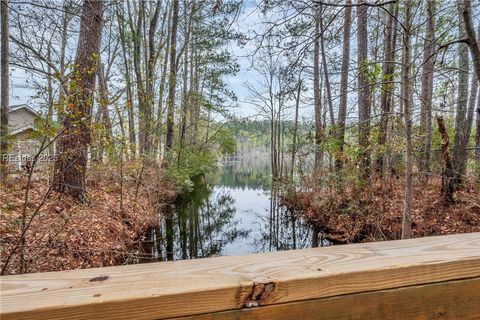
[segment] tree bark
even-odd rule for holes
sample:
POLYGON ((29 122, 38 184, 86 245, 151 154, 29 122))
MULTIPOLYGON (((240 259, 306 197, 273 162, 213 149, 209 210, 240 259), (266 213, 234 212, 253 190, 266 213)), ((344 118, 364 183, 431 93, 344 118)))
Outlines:
POLYGON ((297 145, 298 125, 299 106, 300 102, 302 86, 302 81, 300 78, 297 85, 297 92, 295 102, 295 109, 294 124, 292 140, 292 149, 291 160, 290 177, 290 181, 293 182, 294 180, 294 169, 297 145))
POLYGON ((170 53, 170 57, 169 86, 167 105, 167 123, 166 146, 166 151, 170 153, 173 147, 174 129, 174 115, 175 99, 176 77, 176 63, 177 33, 179 14, 179 0, 173 0, 172 24, 170 45, 171 47, 170 53))
POLYGON ((454 173, 453 166, 450 155, 449 150, 449 139, 447 131, 444 122, 443 117, 437 115, 437 123, 441 138, 441 143, 443 163, 442 176, 442 182, 441 193, 443 205, 447 207, 454 202, 453 194, 454 196, 454 173))
POLYGON ((325 32, 323 24, 323 14, 322 7, 320 4, 319 11, 319 15, 320 37, 320 43, 322 63, 323 67, 323 71, 325 79, 325 85, 327 96, 327 101, 329 109, 330 123, 333 126, 335 123, 333 108, 333 103, 328 69, 324 41, 324 32, 325 32))
POLYGON ((405 188, 404 207, 402 221, 402 239, 407 239, 412 237, 412 217, 411 217, 413 202, 413 157, 412 134, 412 85, 410 79, 411 72, 410 51, 410 39, 411 13, 410 3, 405 3, 405 23, 406 29, 404 30, 403 41, 403 50, 402 77, 402 84, 404 87, 402 100, 404 100, 404 112, 406 144, 406 169, 405 188))
POLYGON ((154 83, 155 71, 158 59, 157 58, 157 50, 155 44, 155 35, 157 31, 161 4, 160 0, 157 0, 154 13, 149 25, 148 38, 148 58, 146 66, 146 90, 144 114, 145 120, 144 150, 144 152, 147 156, 151 157, 153 156, 152 152, 154 148, 153 137, 153 131, 154 125, 153 121, 154 97, 154 83))
POLYGON ((432 140, 432 117, 431 113, 432 107, 433 83, 435 43, 435 1, 433 0, 427 2, 427 24, 423 50, 423 58, 422 83, 421 100, 420 129, 420 135, 422 146, 420 160, 420 171, 423 182, 427 182, 430 171, 430 155, 432 140))
POLYGON ((9 119, 8 115, 9 109, 9 38, 8 7, 8 0, 1 0, 0 6, 1 30, 1 53, 0 62, 1 66, 0 77, 1 81, 0 90, 0 181, 5 183, 8 173, 8 164, 6 159, 8 150, 8 133, 9 119))
MULTIPOLYGON (((167 34, 165 52, 162 68, 158 101, 157 112, 157 118, 156 122, 157 128, 157 136, 158 142, 155 144, 159 151, 161 151, 161 136, 163 131, 162 128, 163 124, 162 122, 164 107, 164 98, 165 90, 167 75, 167 71, 170 48, 170 38, 167 34)), ((170 30, 170 28, 172 17, 172 8, 170 8, 168 16, 167 30, 170 30)))
MULTIPOLYGON (((71 22, 75 15, 69 10, 69 3, 65 0, 63 3, 63 9, 64 11, 62 25, 61 46, 60 69, 62 79, 65 78, 65 73, 67 69, 67 59, 66 54, 68 42, 69 34, 69 26, 71 22)), ((65 98, 68 94, 69 90, 68 89, 68 80, 67 82, 61 86, 65 98)))
MULTIPOLYGON (((343 38, 342 63, 341 69, 340 92, 339 108, 338 112, 337 127, 337 140, 339 144, 339 151, 335 161, 335 165, 337 173, 340 173, 344 165, 344 160, 345 129, 347 109, 348 89, 348 81, 350 57, 350 45, 351 27, 352 19, 351 15, 352 10, 350 6, 345 7, 343 38)), ((351 0, 347 0, 345 5, 351 5, 351 0)))
POLYGON ((480 82, 480 48, 477 37, 475 34, 474 28, 472 20, 471 7, 471 0, 463 0, 463 8, 462 13, 463 21, 465 25, 465 29, 467 44, 469 47, 473 62, 474 69, 475 69, 478 81, 480 82))
POLYGON ((111 145, 113 137, 112 129, 112 125, 108 108, 109 102, 108 89, 107 82, 105 76, 105 70, 104 66, 101 62, 97 70, 98 88, 99 86, 98 102, 98 118, 101 120, 97 122, 102 126, 96 129, 99 131, 97 145, 95 146, 99 149, 95 152, 97 156, 96 161, 101 162, 105 153, 105 142, 107 146, 111 145))
POLYGON ((132 90, 132 86, 130 72, 130 65, 127 56, 127 48, 125 35, 124 24, 125 19, 123 13, 123 4, 120 4, 122 7, 121 11, 117 6, 117 17, 119 26, 119 30, 120 40, 122 48, 122 56, 124 64, 125 70, 126 96, 126 106, 128 121, 128 130, 130 155, 131 159, 136 157, 136 135, 134 115, 133 95, 132 90))
MULTIPOLYGON (((190 38, 192 26, 193 15, 195 11, 195 1, 192 1, 190 13, 185 12, 184 18, 185 30, 184 48, 183 75, 183 82, 181 108, 181 115, 179 139, 178 165, 180 165, 181 158, 181 154, 184 144, 187 127, 187 114, 189 106, 190 98, 190 92, 192 89, 192 87, 188 88, 188 83, 189 73, 191 70, 189 63, 193 65, 193 61, 189 61, 189 53, 194 50, 190 43, 190 38)), ((185 1, 183 6, 187 7, 187 2, 185 1)), ((194 75, 190 74, 190 78, 194 75)))
MULTIPOLYGON (((47 70, 48 73, 47 78, 47 105, 48 109, 47 114, 47 126, 50 126, 49 127, 53 125, 54 97, 53 88, 53 81, 54 79, 52 73, 52 69, 50 65, 48 65, 47 70)), ((48 152, 50 156, 53 156, 54 152, 54 144, 49 141, 50 146, 49 144, 48 152)), ((47 53, 47 59, 51 61, 51 43, 48 44, 47 53)))
POLYGON ((323 153, 321 149, 321 145, 323 137, 322 116, 322 107, 320 81, 320 70, 319 66, 320 60, 320 28, 318 16, 318 8, 315 8, 315 22, 314 41, 313 64, 313 83, 314 99, 315 121, 315 166, 316 170, 319 170, 322 164, 323 153))
POLYGON ((128 2, 129 25, 133 38, 133 67, 137 92, 138 114, 138 149, 140 155, 144 155, 146 147, 146 142, 148 127, 148 111, 147 100, 145 89, 145 82, 143 77, 141 57, 142 51, 142 30, 145 6, 144 1, 140 1, 138 7, 138 17, 134 26, 133 17, 130 7, 130 2, 128 2))
POLYGON ((54 182, 58 191, 66 193, 79 200, 84 200, 86 188, 85 184, 89 144, 91 139, 91 120, 96 71, 98 67, 104 5, 104 1, 84 0, 80 25, 80 31, 73 71, 70 80, 70 94, 68 100, 68 107, 63 121, 64 131, 59 140, 59 156, 55 164, 54 182))
POLYGON ((395 53, 396 47, 398 16, 398 5, 392 4, 389 9, 390 11, 394 11, 394 14, 388 16, 385 44, 384 61, 382 68, 383 78, 381 93, 381 99, 380 106, 381 110, 378 137, 378 145, 379 153, 376 160, 375 169, 378 176, 383 177, 385 152, 385 147, 388 136, 388 126, 390 114, 392 110, 392 104, 394 88, 395 53))
MULTIPOLYGON (((464 143, 466 148, 468 148, 471 134, 472 131, 473 121, 475 113, 475 106, 479 83, 476 77, 476 71, 474 70, 471 81, 470 88, 470 94, 468 103, 468 107, 466 117, 466 130, 465 139, 464 143)), ((468 150, 467 153, 468 155, 468 150)))
MULTIPOLYGON (((368 40, 367 22, 368 14, 368 8, 364 5, 357 6, 358 32, 357 38, 358 52, 358 116, 359 120, 358 121, 359 156, 360 174, 363 180, 368 180, 370 177, 370 133, 370 106, 369 91, 368 68, 368 48, 367 44, 368 40)), ((360 4, 365 2, 362 0, 358 0, 359 5, 360 4)))
MULTIPOLYGON (((480 109, 480 97, 479 82, 477 72, 477 70, 474 66, 473 71, 474 69, 473 75, 471 81, 471 89, 470 94, 469 105, 467 113, 467 123, 466 142, 465 144, 467 148, 469 145, 469 141, 472 130, 474 114, 477 113, 476 122, 475 148, 475 153, 474 158, 477 162, 478 167, 479 166, 478 170, 480 173, 480 109)), ((480 23, 477 30, 477 31, 480 36, 480 23)))
MULTIPOLYGON (((468 99, 468 85, 469 73, 468 46, 464 43, 458 43, 458 85, 457 104, 455 120, 455 126, 453 150, 453 156, 452 160, 455 173, 455 186, 459 188, 464 179, 466 172, 467 153, 466 146, 466 132, 467 128, 466 115, 468 99)), ((464 22, 459 13, 459 37, 463 39, 466 35, 464 22)), ((459 12, 463 12, 459 7, 459 12)))
MULTIPOLYGON (((475 145, 476 149, 475 150, 475 158, 478 164, 479 162, 480 164, 480 89, 478 92, 476 110, 476 126, 475 145)), ((480 167, 479 170, 480 172, 480 167)))
POLYGON ((62 22, 61 40, 60 57, 60 74, 57 78, 61 81, 59 96, 58 101, 59 101, 57 109, 57 122, 62 124, 65 110, 66 103, 66 99, 69 93, 68 83, 68 79, 66 77, 67 63, 66 58, 66 54, 68 38, 68 33, 69 25, 72 19, 73 15, 69 12, 68 7, 67 1, 63 1, 63 10, 64 10, 62 22))

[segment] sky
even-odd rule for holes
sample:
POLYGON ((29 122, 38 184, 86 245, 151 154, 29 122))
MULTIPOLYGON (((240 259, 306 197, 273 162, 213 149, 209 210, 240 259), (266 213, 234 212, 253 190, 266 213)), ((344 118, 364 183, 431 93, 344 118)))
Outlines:
MULTIPOLYGON (((258 108, 251 103, 251 95, 246 85, 247 82, 255 85, 263 79, 260 74, 252 68, 252 59, 254 62, 256 58, 252 58, 252 54, 255 50, 255 41, 248 41, 241 46, 236 42, 231 42, 229 46, 230 52, 237 57, 237 61, 240 66, 240 70, 236 75, 227 77, 227 82, 230 88, 236 93, 238 100, 238 105, 235 111, 235 115, 251 119, 260 119, 258 108)), ((254 33, 260 33, 267 27, 261 23, 266 18, 262 12, 257 0, 248 0, 243 3, 242 11, 237 20, 235 26, 236 30, 244 34, 250 39, 254 33)), ((300 117, 313 119, 313 107, 303 102, 300 105, 300 117)), ((293 117, 293 100, 288 103, 291 108, 287 112, 286 117, 292 119, 293 117)), ((269 13, 267 19, 271 19, 275 13, 269 13)), ((304 101, 309 99, 303 99, 304 101)))

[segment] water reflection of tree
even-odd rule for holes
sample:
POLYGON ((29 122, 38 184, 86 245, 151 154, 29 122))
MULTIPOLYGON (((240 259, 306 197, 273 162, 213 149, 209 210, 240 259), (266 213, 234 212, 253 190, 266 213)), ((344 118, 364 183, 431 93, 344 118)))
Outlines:
POLYGON ((312 233, 311 226, 294 216, 284 207, 279 204, 279 190, 272 189, 269 158, 238 159, 234 162, 218 168, 215 173, 209 174, 207 178, 196 178, 194 190, 185 196, 175 207, 159 227, 153 230, 151 240, 153 247, 144 251, 151 252, 162 260, 185 259, 210 256, 221 254, 226 245, 247 237, 250 231, 254 233, 259 232, 260 236, 256 234, 253 240, 253 251, 260 252, 303 248, 312 246, 312 233), (236 211, 235 199, 230 194, 230 189, 251 189, 263 192, 270 197, 270 207, 265 213, 254 210, 258 215, 258 223, 251 226, 245 226, 249 231, 243 230, 240 226, 240 215, 236 211), (214 184, 217 191, 213 191, 214 184))
POLYGON ((268 215, 259 214, 258 218, 261 223, 261 238, 253 240, 257 252, 266 251, 284 250, 310 247, 312 236, 311 228, 307 223, 291 214, 286 208, 280 205, 279 200, 279 191, 272 187, 271 176, 271 163, 269 157, 253 157, 248 155, 245 156, 228 159, 223 166, 218 169, 216 173, 210 181, 217 185, 233 188, 262 190, 270 195, 270 206, 268 215))
POLYGON ((296 217, 288 210, 284 206, 280 205, 278 190, 272 189, 270 196, 270 202, 269 215, 263 218, 259 217, 263 222, 263 226, 261 229, 261 238, 257 239, 254 244, 259 252, 286 250, 306 248, 311 246, 311 241, 312 237, 311 226, 303 220, 296 217))
POLYGON ((175 208, 175 213, 164 221, 166 256, 168 260, 177 259, 188 259, 202 257, 206 257, 220 254, 223 247, 228 244, 233 242, 238 238, 243 238, 249 235, 247 231, 238 228, 239 221, 234 219, 236 211, 234 198, 227 192, 223 191, 212 195, 212 190, 204 181, 196 181, 194 191, 185 196, 175 208))
POLYGON ((234 161, 227 161, 221 166, 219 166, 215 173, 208 177, 211 184, 233 188, 238 188, 243 190, 247 188, 252 189, 259 189, 266 190, 266 188, 270 182, 270 165, 269 158, 241 158, 234 161))

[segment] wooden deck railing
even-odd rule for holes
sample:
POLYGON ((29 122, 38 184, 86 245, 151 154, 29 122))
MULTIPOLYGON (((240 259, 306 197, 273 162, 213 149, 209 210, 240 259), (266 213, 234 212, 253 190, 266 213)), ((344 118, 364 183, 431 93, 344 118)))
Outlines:
POLYGON ((480 233, 467 234, 373 243, 368 243, 233 257, 226 257, 58 272, 32 274, 1 277, 1 319, 228 319, 366 319, 480 319, 480 233))

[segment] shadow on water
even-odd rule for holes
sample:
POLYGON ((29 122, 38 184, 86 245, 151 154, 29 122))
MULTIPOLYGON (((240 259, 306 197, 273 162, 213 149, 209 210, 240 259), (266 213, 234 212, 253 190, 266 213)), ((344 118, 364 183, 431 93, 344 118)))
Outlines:
POLYGON ((239 255, 253 253, 304 248, 323 243, 311 226, 302 219, 296 217, 280 204, 278 192, 271 189, 269 158, 244 158, 225 161, 219 164, 218 169, 204 177, 200 176, 195 178, 193 191, 183 196, 176 204, 171 206, 159 225, 151 229, 147 240, 142 245, 142 262, 188 259, 223 255, 239 255))

